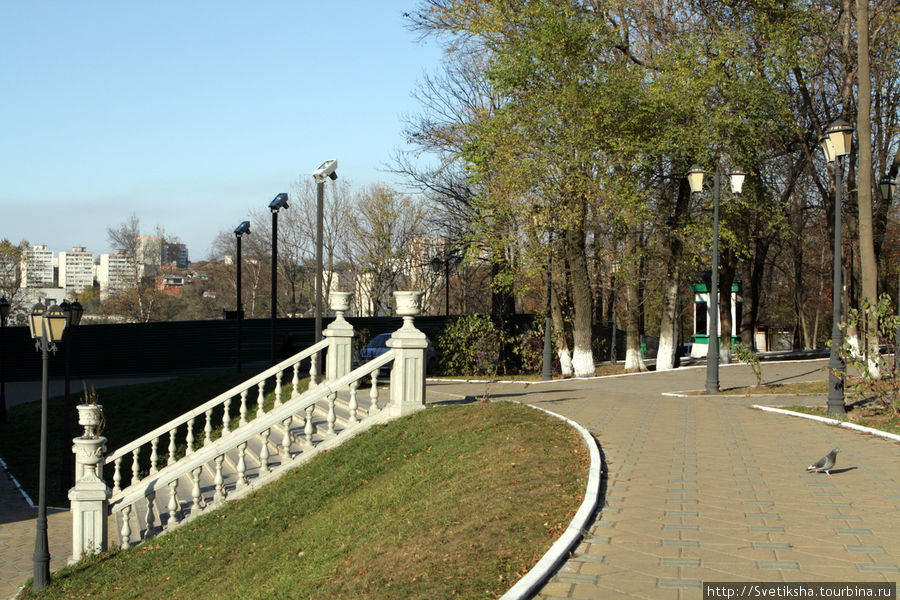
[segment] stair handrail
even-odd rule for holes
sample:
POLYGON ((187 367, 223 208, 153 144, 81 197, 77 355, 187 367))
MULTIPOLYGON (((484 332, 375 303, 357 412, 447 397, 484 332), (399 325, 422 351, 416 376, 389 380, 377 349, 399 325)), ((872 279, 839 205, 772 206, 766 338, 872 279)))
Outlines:
POLYGON ((105 465, 111 464, 128 454, 137 448, 201 415, 211 408, 216 407, 227 399, 238 395, 281 371, 326 348, 329 344, 329 340, 325 339, 286 359, 253 377, 216 396, 205 403, 164 424, 123 446, 107 456, 104 462, 105 465))
POLYGON ((298 398, 287 402, 282 405, 234 430, 223 434, 220 438, 184 457, 174 464, 164 467, 155 473, 111 496, 109 503, 109 513, 118 512, 147 496, 148 492, 161 489, 172 481, 201 466, 254 437, 263 431, 281 422, 286 418, 315 403, 332 393, 336 393, 353 382, 371 374, 393 360, 395 356, 395 350, 391 349, 334 381, 320 383, 317 387, 306 392, 298 398))

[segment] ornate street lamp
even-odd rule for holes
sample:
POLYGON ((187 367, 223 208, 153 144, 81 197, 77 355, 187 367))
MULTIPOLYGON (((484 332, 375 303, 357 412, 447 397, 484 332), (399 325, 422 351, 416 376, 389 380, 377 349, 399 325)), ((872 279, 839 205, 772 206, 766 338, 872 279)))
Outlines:
MULTIPOLYGON (((316 232, 316 269, 315 292, 315 330, 313 343, 318 343, 322 336, 322 318, 323 302, 322 298, 323 276, 323 235, 324 201, 324 183, 327 177, 333 180, 337 179, 336 169, 338 164, 336 159, 329 159, 321 164, 312 174, 316 184, 317 193, 316 232)), ((315 362, 315 373, 321 373, 320 364, 320 354, 318 353, 312 358, 315 362)))
POLYGON ((64 349, 64 433, 62 437, 60 449, 61 453, 60 490, 65 490, 73 486, 71 440, 72 436, 71 427, 71 417, 72 411, 70 377, 70 369, 73 328, 79 324, 84 311, 83 307, 77 300, 71 304, 65 299, 60 305, 60 309, 66 314, 67 320, 65 335, 66 343, 64 349))
POLYGON ((250 221, 243 221, 234 231, 236 238, 237 249, 236 250, 237 296, 236 325, 237 337, 236 341, 237 359, 236 371, 240 372, 242 367, 241 360, 241 326, 243 314, 242 301, 242 236, 245 234, 250 235, 250 221))
POLYGON ((29 317, 29 324, 32 337, 36 340, 36 349, 42 352, 42 391, 39 463, 39 495, 35 547, 33 557, 34 570, 33 585, 34 591, 39 591, 48 585, 50 581, 49 563, 50 557, 47 533, 46 500, 47 427, 48 403, 48 372, 49 354, 56 351, 56 343, 62 341, 68 319, 66 313, 56 304, 46 307, 38 301, 34 306, 29 317))
POLYGON ((277 256, 278 252, 277 247, 278 213, 280 208, 288 209, 288 195, 285 193, 279 193, 269 204, 272 216, 272 249, 271 272, 271 365, 277 364, 276 328, 277 308, 277 256))
MULTIPOLYGON (((719 374, 718 367, 719 359, 718 270, 719 254, 718 250, 719 230, 719 207, 721 191, 721 168, 717 162, 714 178, 713 190, 714 204, 713 241, 711 279, 709 294, 709 313, 706 394, 716 394, 719 390, 719 374)), ((703 187, 704 172, 700 167, 695 165, 689 171, 687 175, 689 185, 692 193, 702 193, 703 187)), ((746 173, 739 169, 733 169, 730 175, 731 191, 736 194, 741 194, 746 173)), ((727 338, 730 344, 731 332, 727 332, 727 338)))
POLYGON ((839 119, 826 129, 826 136, 820 141, 826 160, 834 165, 835 189, 833 253, 833 305, 831 345, 829 363, 829 386, 827 404, 827 413, 840 415, 845 414, 843 373, 844 364, 839 351, 844 339, 840 326, 841 311, 842 269, 842 237, 841 224, 843 195, 842 188, 843 163, 842 158, 850 152, 853 129, 849 124, 839 119))
POLYGON ((10 309, 10 304, 5 296, 0 298, 0 424, 7 424, 7 412, 5 392, 5 358, 3 355, 4 349, 3 342, 4 332, 10 309))

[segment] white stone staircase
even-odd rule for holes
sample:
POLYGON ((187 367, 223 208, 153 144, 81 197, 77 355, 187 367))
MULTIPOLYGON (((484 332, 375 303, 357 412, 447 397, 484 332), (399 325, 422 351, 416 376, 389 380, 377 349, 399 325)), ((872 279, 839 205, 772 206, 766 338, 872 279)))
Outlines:
POLYGON ((400 309, 401 294, 419 294, 410 292, 394 292, 405 324, 390 339, 388 352, 351 371, 353 327, 343 318, 343 309, 324 332, 325 339, 111 453, 101 461, 113 469, 111 492, 95 472, 104 439, 94 441, 98 449, 92 456, 76 455, 78 482, 70 492, 73 514, 73 561, 111 545, 126 548, 179 525, 253 490, 373 425, 424 407, 425 348, 428 340, 413 326, 412 317, 419 309, 400 309), (300 364, 309 358, 311 366, 310 389, 300 392, 300 364), (315 359, 327 350, 325 379, 316 385, 315 359), (378 370, 391 364, 390 385, 379 385, 378 370), (107 542, 109 527, 115 527, 112 539, 107 542))

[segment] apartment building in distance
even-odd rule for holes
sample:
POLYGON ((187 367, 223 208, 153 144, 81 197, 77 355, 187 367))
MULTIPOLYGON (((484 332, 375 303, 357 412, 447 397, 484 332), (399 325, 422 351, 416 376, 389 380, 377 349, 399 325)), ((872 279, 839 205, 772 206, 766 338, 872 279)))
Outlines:
POLYGON ((117 291, 134 287, 138 282, 139 276, 137 266, 134 259, 128 256, 124 250, 117 250, 111 254, 101 254, 99 258, 99 264, 97 268, 97 278, 100 289, 100 299, 104 300, 117 291))
POLYGON ((54 284, 54 278, 53 251, 48 248, 47 245, 37 244, 24 252, 23 259, 21 266, 21 283, 22 287, 52 287, 54 284))
POLYGON ((58 254, 58 279, 59 287, 65 288, 66 293, 79 294, 87 287, 93 286, 95 272, 92 252, 88 252, 85 247, 73 247, 71 251, 63 251, 58 254))

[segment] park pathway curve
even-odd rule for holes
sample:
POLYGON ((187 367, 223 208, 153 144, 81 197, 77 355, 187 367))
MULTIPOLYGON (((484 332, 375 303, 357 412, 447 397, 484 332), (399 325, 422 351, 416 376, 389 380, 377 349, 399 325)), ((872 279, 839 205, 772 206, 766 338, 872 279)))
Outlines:
MULTIPOLYGON (((799 418, 769 413, 751 408, 751 404, 824 404, 824 398, 810 398, 676 397, 663 392, 704 388, 705 369, 690 368, 669 372, 531 385, 513 384, 470 385, 455 392, 522 401, 562 414, 588 428, 598 439, 605 464, 603 506, 570 559, 545 585, 537 597, 542 600, 603 598, 700 599, 702 582, 894 582, 900 579, 900 443, 799 418), (807 474, 805 467, 835 447, 842 449, 833 476, 807 474)), ((764 381, 798 381, 824 378, 823 361, 765 364, 764 381)), ((722 388, 755 383, 749 368, 735 365, 721 368, 722 388)))

